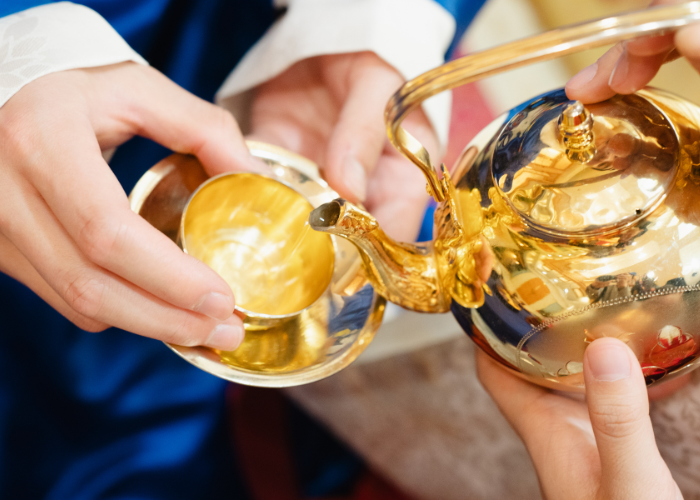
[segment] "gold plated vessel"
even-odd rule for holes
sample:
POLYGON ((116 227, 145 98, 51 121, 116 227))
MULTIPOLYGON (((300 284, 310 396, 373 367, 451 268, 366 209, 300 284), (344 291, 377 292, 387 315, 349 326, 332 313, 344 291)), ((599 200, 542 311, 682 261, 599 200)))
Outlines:
POLYGON ((176 353, 199 368, 229 381, 264 387, 286 387, 310 382, 329 376, 351 363, 369 344, 381 322, 386 301, 373 290, 365 275, 359 254, 348 241, 304 229, 310 210, 337 197, 324 181, 316 177, 317 168, 312 162, 281 148, 251 141, 248 146, 252 154, 271 166, 269 174, 237 173, 225 174, 210 179, 195 157, 177 154, 168 157, 150 169, 139 181, 130 195, 131 208, 168 236, 187 252, 208 264, 231 285, 237 300, 236 311, 244 317, 245 339, 236 350, 228 352, 202 347, 168 346, 176 353))
POLYGON ((410 309, 426 312, 452 311, 465 330, 483 350, 515 373, 541 385, 564 390, 583 390, 583 354, 588 342, 609 335, 624 340, 638 356, 648 383, 659 383, 691 370, 700 363, 700 170, 700 107, 658 89, 648 89, 587 106, 569 100, 561 89, 536 97, 498 118, 469 143, 452 169, 434 167, 426 149, 400 126, 403 119, 428 97, 463 84, 519 66, 642 35, 660 34, 700 19, 700 2, 655 8, 557 30, 453 61, 406 83, 389 101, 385 115, 390 141, 425 173, 428 190, 437 202, 433 243, 412 246, 391 241, 368 213, 339 198, 314 210, 308 220, 314 229, 347 239, 358 247, 374 288, 389 300, 410 309))

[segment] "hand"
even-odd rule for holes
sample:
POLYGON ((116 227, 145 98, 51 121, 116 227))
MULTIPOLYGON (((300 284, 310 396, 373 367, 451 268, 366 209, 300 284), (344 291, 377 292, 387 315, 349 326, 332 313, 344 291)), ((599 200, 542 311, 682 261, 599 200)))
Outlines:
POLYGON ((152 68, 130 63, 97 68, 65 71, 44 76, 21 89, 0 110, 0 270, 27 285, 52 306, 83 329, 97 331, 110 326, 181 345, 206 345, 227 349, 236 348, 243 336, 241 319, 232 315, 235 300, 227 283, 203 263, 183 253, 174 243, 130 210, 127 196, 101 155, 101 150, 112 148, 138 133, 179 152, 196 154, 211 175, 237 168, 258 168, 255 161, 249 154, 235 122, 229 113, 189 94, 152 68))
POLYGON ((584 355, 584 374, 587 402, 560 395, 517 378, 480 351, 477 356, 477 370, 482 383, 525 444, 533 461, 544 499, 613 500, 682 500, 681 493, 657 448, 649 415, 649 403, 644 379, 639 363, 630 349, 618 339, 602 338, 590 343, 584 355))
MULTIPOLYGON (((257 88, 251 114, 252 138, 280 145, 313 160, 321 167, 323 176, 340 195, 353 202, 363 202, 392 237, 410 242, 416 237, 425 209, 427 198, 424 179, 419 169, 401 156, 387 141, 383 113, 387 101, 403 82, 401 75, 372 52, 320 56, 303 60, 272 80, 257 88)), ((405 120, 405 127, 431 151, 437 151, 437 139, 424 113, 419 109, 405 120)))
MULTIPOLYGON (((700 72, 700 24, 693 24, 679 29, 676 33, 659 36, 648 36, 619 43, 607 52, 594 64, 586 68, 573 77, 566 85, 566 91, 569 98, 579 100, 585 103, 598 102, 609 98, 616 94, 630 94, 642 88, 649 83, 658 71, 663 63, 671 61, 682 55, 700 72)), ((655 0, 649 6, 682 3, 676 0, 655 0)))

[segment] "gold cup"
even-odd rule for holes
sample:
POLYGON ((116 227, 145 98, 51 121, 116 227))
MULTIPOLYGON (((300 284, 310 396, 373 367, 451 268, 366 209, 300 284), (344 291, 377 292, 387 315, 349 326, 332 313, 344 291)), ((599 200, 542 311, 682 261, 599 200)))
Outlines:
POLYGON ((334 264, 334 249, 329 235, 312 231, 306 221, 313 207, 303 196, 279 181, 258 174, 246 173, 229 173, 210 179, 200 186, 192 196, 184 211, 180 228, 180 239, 183 250, 206 264, 221 276, 231 287, 237 302, 236 309, 246 315, 271 325, 311 307, 321 296, 331 282, 334 264))
POLYGON ((234 382, 265 387, 286 387, 311 382, 331 375, 351 363, 371 341, 382 319, 385 302, 374 290, 364 274, 360 256, 350 242, 308 229, 306 221, 312 209, 338 196, 315 173, 318 169, 312 162, 280 148, 260 143, 248 142, 251 153, 272 167, 269 174, 231 173, 209 178, 195 157, 174 154, 150 169, 136 185, 130 196, 132 208, 177 243, 185 251, 210 266, 228 282, 236 296, 236 312, 243 317, 246 334, 242 343, 235 351, 221 351, 204 347, 168 346, 183 358, 207 372, 234 382))

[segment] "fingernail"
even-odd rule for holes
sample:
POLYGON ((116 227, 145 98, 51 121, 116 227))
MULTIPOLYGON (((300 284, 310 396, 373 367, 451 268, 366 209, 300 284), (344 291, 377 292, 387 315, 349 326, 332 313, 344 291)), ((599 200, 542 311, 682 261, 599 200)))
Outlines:
POLYGON ((237 324, 233 325, 225 323, 221 323, 215 327, 207 340, 205 345, 209 347, 225 351, 231 351, 236 349, 242 341, 244 335, 243 328, 237 324))
POLYGON ((596 62, 582 70, 569 80, 567 84, 567 88, 578 89, 584 88, 587 85, 592 81, 596 74, 598 69, 598 63, 596 62))
POLYGON ((223 321, 230 317, 233 311, 234 304, 232 300, 229 296, 215 292, 211 292, 203 297, 199 304, 194 307, 194 310, 211 318, 223 321))
POLYGON ((610 382, 618 381, 630 377, 631 369, 627 348, 619 342, 597 341, 590 345, 587 350, 588 363, 593 376, 597 381, 610 382))
POLYGON ((344 161, 343 166, 343 171, 344 183, 356 198, 359 201, 364 202, 366 197, 366 185, 367 181, 365 169, 361 163, 355 158, 351 156, 347 156, 344 161))
POLYGON ((621 86, 624 84, 628 74, 629 64, 626 46, 622 52, 610 76, 608 83, 610 88, 619 93, 626 93, 634 91, 636 89, 629 90, 621 86))

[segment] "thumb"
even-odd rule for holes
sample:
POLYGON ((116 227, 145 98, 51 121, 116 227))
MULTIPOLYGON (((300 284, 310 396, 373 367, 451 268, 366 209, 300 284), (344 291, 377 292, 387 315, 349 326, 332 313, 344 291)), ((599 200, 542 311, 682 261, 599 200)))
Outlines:
POLYGON ((584 373, 589 413, 599 453, 601 466, 601 491, 599 497, 609 499, 682 498, 676 495, 677 488, 657 448, 649 415, 649 404, 645 382, 639 363, 631 350, 620 340, 613 338, 602 338, 593 342, 586 350, 584 360, 584 373))
POLYGON ((324 174, 330 185, 342 195, 353 202, 364 202, 367 198, 367 179, 372 173, 382 153, 386 143, 386 134, 383 113, 387 101, 390 97, 403 82, 401 75, 372 53, 360 53, 353 56, 355 70, 352 74, 349 91, 328 144, 326 167, 324 174))

